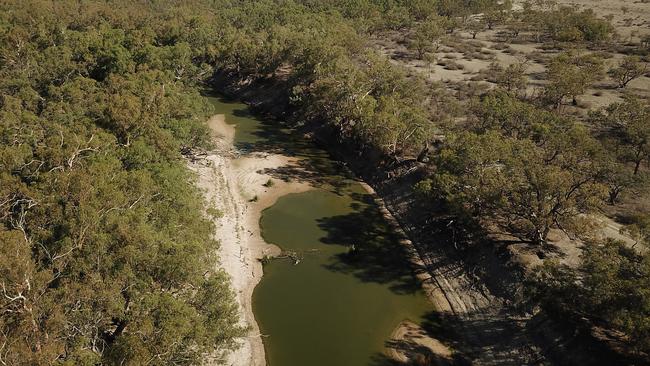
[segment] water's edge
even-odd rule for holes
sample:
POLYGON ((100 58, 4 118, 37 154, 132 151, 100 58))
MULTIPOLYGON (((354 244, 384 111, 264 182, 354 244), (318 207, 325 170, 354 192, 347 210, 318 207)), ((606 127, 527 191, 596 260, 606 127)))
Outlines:
MULTIPOLYGON (((330 230, 326 234, 330 236, 339 234, 350 235, 341 230, 341 225, 345 226, 350 219, 355 220, 356 216, 352 216, 346 221, 338 222, 333 226, 326 224, 328 220, 335 218, 328 217, 335 214, 354 215, 359 215, 347 206, 374 206, 370 208, 373 213, 374 220, 378 222, 369 221, 372 226, 369 230, 375 229, 375 223, 381 227, 379 236, 383 237, 385 230, 393 239, 378 239, 374 235, 369 238, 373 242, 380 240, 390 240, 396 244, 402 244, 403 248, 399 250, 412 248, 404 233, 378 196, 370 186, 361 182, 346 169, 341 169, 338 162, 323 150, 302 138, 295 140, 286 138, 290 135, 277 130, 277 127, 270 127, 262 121, 249 114, 248 107, 244 105, 238 106, 235 102, 234 106, 230 105, 217 112, 226 114, 226 120, 231 119, 230 123, 236 124, 236 134, 239 134, 239 139, 235 138, 235 144, 254 155, 259 154, 265 155, 269 154, 276 155, 286 153, 285 158, 293 158, 297 155, 310 166, 312 176, 307 173, 307 177, 297 177, 302 179, 311 180, 310 184, 317 186, 317 192, 307 198, 327 194, 332 191, 338 193, 327 198, 324 202, 329 202, 343 196, 340 207, 334 207, 334 211, 328 212, 329 208, 325 207, 325 217, 321 218, 316 217, 313 221, 306 222, 303 226, 316 225, 317 221, 322 220, 320 230, 330 230), (275 139, 284 140, 279 147, 277 141, 270 141, 275 139), (347 192, 350 188, 353 191, 347 192)), ((329 286, 333 280, 329 278, 333 273, 322 271, 315 275, 322 265, 333 265, 324 261, 336 258, 334 265, 343 268, 337 268, 334 272, 348 272, 347 276, 335 281, 335 286, 348 286, 352 302, 343 305, 343 309, 359 307, 359 312, 363 312, 363 308, 373 304, 373 300, 378 300, 385 309, 387 316, 376 315, 376 318, 368 318, 358 326, 346 328, 346 324, 338 324, 337 327, 343 327, 343 334, 338 334, 330 338, 344 337, 348 334, 356 334, 356 336, 350 336, 351 340, 369 338, 357 346, 361 351, 353 349, 345 351, 341 351, 346 345, 341 343, 328 354, 324 354, 323 357, 332 356, 333 353, 340 353, 337 364, 361 365, 370 364, 364 360, 366 356, 362 352, 372 353, 373 358, 384 357, 386 349, 385 344, 400 325, 403 320, 409 320, 417 322, 419 317, 423 315, 426 300, 423 295, 421 300, 405 298, 403 294, 392 295, 387 286, 394 286, 397 280, 403 281, 404 270, 411 272, 412 268, 402 268, 397 271, 400 273, 397 279, 376 279, 374 275, 359 281, 359 272, 368 270, 356 263, 349 263, 345 258, 341 261, 339 257, 345 254, 340 251, 346 249, 341 245, 347 245, 348 240, 356 240, 352 232, 352 239, 348 238, 343 241, 332 238, 334 247, 327 245, 319 250, 326 252, 332 248, 337 248, 334 252, 328 253, 335 257, 319 258, 323 263, 319 262, 309 268, 309 258, 306 258, 306 262, 295 268, 308 272, 314 272, 312 279, 321 284, 316 286, 329 286), (381 326, 383 330, 376 334, 365 335, 357 332, 381 326), (368 292, 368 299, 356 294, 364 291, 368 292), (369 285, 362 284, 365 282, 371 281, 369 285), (397 305, 404 301, 408 301, 402 305, 397 305), (383 285, 378 282, 387 281, 383 285), (407 310, 409 309, 422 309, 420 310, 407 310)), ((274 272, 275 264, 270 264, 271 273, 270 278, 266 267, 260 283, 255 288, 253 294, 253 309, 254 319, 262 331, 267 364, 278 365, 299 365, 308 362, 314 365, 310 355, 303 355, 302 361, 296 351, 293 343, 299 343, 303 337, 296 337, 290 332, 284 336, 287 340, 279 340, 279 334, 287 329, 304 330, 305 324, 315 320, 306 317, 303 322, 299 322, 292 327, 283 324, 267 326, 272 323, 277 314, 265 315, 266 310, 271 309, 277 304, 274 298, 280 292, 291 285, 290 281, 294 279, 293 272, 285 272, 291 273, 286 282, 281 282, 279 286, 273 282, 273 277, 282 272, 274 272), (272 296, 265 298, 257 293, 264 293, 264 286, 273 286, 272 296), (255 305, 260 298, 267 303, 261 307, 255 305), (284 348, 283 352, 276 351, 284 348), (276 362, 272 362, 275 357, 276 362)), ((338 329, 330 325, 340 320, 335 317, 328 322, 320 319, 327 319, 326 315, 318 315, 315 321, 320 320, 322 329, 312 332, 307 336, 317 337, 311 342, 298 348, 308 350, 312 344, 337 343, 333 341, 329 343, 324 334, 338 329), (319 339, 322 333, 324 339, 319 339)), ((265 216, 271 213, 277 204, 267 202, 264 206, 264 211, 259 215, 256 223, 264 239, 268 243, 279 244, 280 248, 284 249, 283 241, 270 239, 265 233, 263 221, 265 216)), ((300 288, 301 284, 299 283, 293 287, 299 289, 300 296, 291 296, 291 294, 285 296, 289 301, 298 300, 311 290, 310 288, 300 288)), ((314 245, 323 245, 323 233, 310 233, 304 238, 305 242, 316 240, 321 242, 314 245)), ((408 267, 417 256, 417 252, 408 249, 405 257, 410 261, 402 263, 402 267, 408 267)), ((271 169, 264 173, 274 176, 274 181, 284 184, 271 169)), ((309 309, 319 314, 323 309, 319 309, 320 303, 312 304, 313 309, 309 309)), ((305 295, 307 299, 317 297, 323 293, 317 292, 310 295, 305 295)), ((278 202, 291 199, 285 195, 281 197, 277 196, 278 202)), ((337 312, 336 307, 342 304, 333 302, 333 311, 337 312)), ((307 203, 297 203, 299 209, 307 203)), ((421 292, 420 285, 416 283, 417 291, 421 292)), ((426 305, 427 311, 433 310, 430 305, 426 305)), ((291 227, 279 232, 290 232, 291 227)), ((283 177, 288 180, 292 180, 296 177, 283 177)), ((324 309, 327 314, 332 309, 324 309)), ((288 323, 292 318, 284 318, 288 323)), ((284 302, 280 302, 280 307, 284 306, 284 302)), ((294 271, 293 266, 287 271, 294 271)), ((422 276, 417 276, 421 283, 422 276)), ((317 353, 319 349, 311 351, 317 353)), ((340 318, 346 315, 339 314, 340 318)), ((378 263, 371 263, 372 266, 378 263)), ((350 321, 355 321, 354 317, 350 321)), ((284 221, 293 221, 289 219, 284 221)))

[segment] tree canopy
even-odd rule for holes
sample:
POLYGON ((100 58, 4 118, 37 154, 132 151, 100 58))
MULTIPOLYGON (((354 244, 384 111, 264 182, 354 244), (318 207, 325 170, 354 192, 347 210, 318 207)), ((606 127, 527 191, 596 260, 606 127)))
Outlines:
POLYGON ((174 37, 182 32, 168 29, 173 23, 166 20, 176 9, 172 6, 157 14, 157 6, 132 3, 16 1, 2 3, 0 14, 0 141, 0 283, 1 287, 0 362, 13 365, 196 364, 208 354, 218 357, 235 346, 234 339, 244 331, 238 325, 237 308, 225 273, 214 269, 217 244, 211 237, 213 225, 202 216, 204 204, 181 157, 181 148, 206 146, 208 136, 203 121, 209 111, 198 91, 198 83, 209 49, 174 37))

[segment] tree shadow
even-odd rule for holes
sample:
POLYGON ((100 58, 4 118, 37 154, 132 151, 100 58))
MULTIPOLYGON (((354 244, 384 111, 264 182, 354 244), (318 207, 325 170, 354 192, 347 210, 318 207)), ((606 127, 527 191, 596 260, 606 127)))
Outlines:
POLYGON ((315 187, 322 187, 326 186, 335 193, 341 195, 347 192, 351 182, 358 179, 343 166, 338 164, 319 152, 316 152, 310 156, 303 153, 298 154, 299 160, 289 164, 275 168, 267 168, 260 171, 260 173, 269 175, 274 178, 288 182, 291 181, 305 182, 315 187))
POLYGON ((419 355, 416 360, 406 361, 397 361, 382 353, 378 353, 372 356, 369 366, 471 366, 470 362, 458 356, 456 356, 451 360, 441 357, 431 352, 428 348, 420 346, 411 342, 399 342, 394 348, 404 348, 405 351, 410 352, 415 352, 419 355))
MULTIPOLYGON (((335 193, 341 195, 347 192, 351 182, 358 180, 345 163, 338 161, 326 151, 318 147, 312 142, 300 136, 296 136, 297 132, 293 132, 283 137, 285 141, 274 147, 275 142, 262 142, 255 144, 254 149, 263 152, 273 152, 297 158, 293 163, 279 167, 263 169, 262 173, 284 181, 293 181, 306 182, 316 187, 328 187, 335 193)), ((279 136, 283 132, 269 132, 279 136)), ((273 140, 281 137, 268 137, 273 140)), ((265 133, 259 130, 259 134, 265 133)), ((270 130, 275 129, 271 126, 270 130)))
POLYGON ((261 118, 252 113, 249 107, 232 110, 232 114, 237 117, 254 119, 257 123, 253 129, 246 132, 255 137, 253 142, 239 141, 234 144, 237 150, 244 154, 278 154, 298 158, 295 162, 281 167, 263 169, 260 173, 269 175, 277 179, 285 181, 296 181, 307 182, 314 186, 320 186, 327 185, 333 188, 334 193, 343 194, 344 189, 350 184, 349 180, 356 180, 354 174, 347 168, 346 164, 338 161, 325 150, 319 147, 315 143, 304 136, 301 132, 282 121, 269 118, 261 118))
POLYGON ((331 262, 325 265, 328 270, 352 275, 364 282, 373 282, 387 285, 394 292, 398 294, 413 294, 420 291, 421 287, 414 275, 412 264, 408 261, 404 249, 398 242, 397 238, 383 218, 375 205, 371 196, 367 194, 351 194, 354 200, 351 206, 353 212, 344 215, 322 218, 318 220, 318 226, 326 232, 326 236, 320 239, 323 244, 349 245, 350 251, 334 256, 331 262))

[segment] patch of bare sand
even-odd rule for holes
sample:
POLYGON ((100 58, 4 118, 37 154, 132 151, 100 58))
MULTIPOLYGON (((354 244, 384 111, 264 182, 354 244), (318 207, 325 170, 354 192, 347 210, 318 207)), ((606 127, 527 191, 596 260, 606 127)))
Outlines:
POLYGON ((444 366, 453 364, 453 354, 452 350, 436 339, 429 336, 426 331, 417 324, 410 321, 403 321, 394 331, 389 342, 388 355, 393 359, 405 364, 414 361, 423 363, 421 364, 444 366))
MULTIPOLYGON (((252 311, 252 292, 263 276, 262 263, 258 260, 267 255, 279 253, 279 248, 268 244, 261 238, 259 222, 262 211, 275 203, 278 198, 289 193, 300 192, 311 189, 307 183, 273 180, 274 184, 270 187, 263 186, 271 177, 262 172, 295 163, 296 159, 282 155, 257 153, 240 157, 233 147, 235 128, 227 124, 223 115, 216 115, 209 119, 208 124, 214 136, 216 148, 205 156, 193 160, 188 163, 190 167, 197 175, 197 184, 203 192, 208 207, 218 210, 219 214, 214 218, 215 226, 214 237, 220 242, 218 267, 223 269, 230 277, 240 311, 241 324, 250 328, 248 335, 238 340, 241 347, 228 355, 226 364, 232 366, 266 366, 262 337, 252 311)), ((206 364, 217 364, 207 359, 206 364)))

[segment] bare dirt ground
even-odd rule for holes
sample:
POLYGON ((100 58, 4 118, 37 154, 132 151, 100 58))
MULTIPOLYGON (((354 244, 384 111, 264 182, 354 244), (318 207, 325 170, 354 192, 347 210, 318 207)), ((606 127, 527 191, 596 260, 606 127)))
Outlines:
MULTIPOLYGON (((546 70, 545 61, 558 54, 558 50, 546 49, 543 44, 531 41, 525 34, 513 39, 504 35, 505 26, 501 25, 491 30, 486 29, 473 39, 471 34, 463 30, 442 37, 433 62, 426 62, 416 58, 414 52, 407 49, 407 40, 401 32, 389 32, 375 38, 373 43, 379 51, 390 58, 393 63, 401 65, 420 73, 433 82, 441 82, 451 88, 458 83, 472 83, 475 87, 490 88, 495 86, 480 76, 493 61, 505 66, 517 62, 526 62, 530 85, 526 91, 527 95, 535 95, 544 84, 543 74, 546 70)), ((592 9, 601 17, 611 16, 618 35, 611 45, 620 46, 639 42, 642 37, 650 34, 650 2, 623 0, 608 1, 600 0, 562 0, 557 3, 583 9, 592 9)), ((570 112, 585 114, 585 110, 605 107, 611 103, 621 101, 621 97, 626 94, 632 94, 650 99, 650 73, 629 83, 625 89, 617 89, 613 80, 607 77, 598 82, 583 95, 579 97, 579 106, 570 112)), ((607 69, 617 64, 625 55, 613 51, 605 63, 607 69)), ((514 8, 521 8, 522 1, 514 1, 514 8)))
POLYGON ((197 184, 204 192, 207 214, 211 208, 219 213, 213 217, 216 229, 214 235, 220 244, 219 254, 220 262, 214 265, 226 272, 230 277, 240 311, 241 324, 250 328, 248 335, 239 340, 240 348, 228 356, 227 366, 266 366, 262 337, 253 315, 251 299, 254 288, 261 279, 263 270, 260 259, 267 255, 279 254, 279 248, 266 243, 260 235, 259 222, 262 210, 273 205, 278 198, 289 193, 299 192, 311 189, 307 183, 275 181, 272 187, 263 186, 271 177, 263 172, 295 164, 295 159, 277 154, 254 153, 242 156, 233 148, 234 127, 225 123, 224 115, 215 115, 207 122, 214 135, 217 148, 188 162, 190 167, 197 175, 197 184))
POLYGON ((413 360, 427 362, 435 362, 435 365, 442 366, 453 365, 453 352, 445 345, 436 339, 430 337, 424 329, 417 324, 409 321, 403 321, 394 332, 389 343, 389 353, 392 359, 405 363, 413 360))
MULTIPOLYGON (((447 302, 438 308, 447 309, 434 317, 424 331, 437 336, 446 333, 438 324, 453 325, 456 336, 438 337, 447 348, 457 350, 476 365, 568 364, 598 362, 599 352, 583 352, 585 356, 567 354, 564 341, 575 342, 558 336, 559 330, 545 320, 538 320, 513 308, 511 301, 519 295, 522 271, 531 270, 545 259, 551 257, 573 267, 579 264, 583 243, 556 229, 549 236, 553 250, 541 256, 538 249, 505 234, 493 232, 488 235, 495 245, 492 250, 476 248, 475 253, 466 253, 455 245, 453 222, 443 217, 430 217, 412 208, 414 201, 409 189, 409 177, 402 177, 403 182, 384 181, 377 188, 389 209, 418 249, 422 264, 420 278, 437 290, 428 292, 436 302, 447 302)), ((482 75, 493 61, 505 66, 517 62, 526 62, 529 85, 524 93, 529 97, 537 95, 545 83, 546 62, 561 51, 540 43, 535 43, 525 36, 514 39, 503 38, 503 25, 480 33, 473 39, 469 33, 461 31, 442 39, 432 62, 418 60, 406 46, 408 41, 402 33, 390 32, 377 36, 373 41, 374 46, 394 63, 424 76, 433 86, 441 85, 462 103, 472 95, 462 94, 462 90, 483 91, 495 87, 482 75)), ((634 1, 573 0, 559 3, 585 9, 592 9, 600 16, 611 16, 618 34, 617 39, 608 50, 610 56, 605 61, 605 70, 618 64, 625 54, 617 53, 627 44, 637 42, 650 32, 650 3, 634 1)), ((630 83, 625 89, 616 88, 614 81, 606 76, 578 98, 578 106, 567 106, 566 112, 582 118, 590 111, 621 101, 624 95, 631 94, 650 99, 650 75, 646 74, 630 83)), ((634 247, 635 241, 621 233, 621 224, 614 220, 615 210, 605 210, 603 215, 595 215, 594 236, 614 238, 634 247)), ((428 348, 418 342, 420 331, 409 325, 395 334, 399 340, 395 342, 397 357, 408 357, 414 350, 428 348)), ((649 197, 633 195, 623 204, 630 207, 640 200, 647 203, 649 197)), ((443 357, 435 361, 443 365, 447 360, 443 357)))

